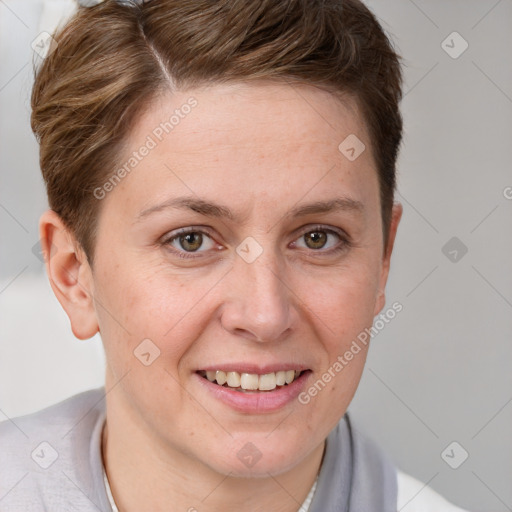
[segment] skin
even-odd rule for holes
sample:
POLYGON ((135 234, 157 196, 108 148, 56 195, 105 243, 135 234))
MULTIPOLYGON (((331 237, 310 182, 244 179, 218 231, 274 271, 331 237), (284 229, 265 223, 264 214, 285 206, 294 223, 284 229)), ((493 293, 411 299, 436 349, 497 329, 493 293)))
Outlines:
POLYGON ((47 269, 54 292, 68 314, 74 334, 83 340, 100 331, 107 357, 106 384, 107 423, 103 439, 103 454, 114 497, 120 511, 156 510, 179 510, 218 511, 236 507, 252 510, 296 511, 307 495, 320 467, 326 436, 344 414, 358 386, 368 350, 364 349, 305 406, 296 399, 277 411, 260 414, 241 413, 213 397, 199 383, 196 371, 206 366, 241 361, 259 364, 292 363, 311 369, 306 389, 322 375, 384 308, 390 258, 403 207, 395 203, 388 242, 383 242, 378 179, 367 130, 354 103, 313 87, 264 83, 220 85, 163 95, 136 123, 119 162, 125 162, 155 128, 193 95, 199 104, 102 200, 93 268, 58 216, 50 210, 41 216, 40 231, 48 252, 47 269), (236 214, 235 220, 214 218, 191 210, 164 209, 137 219, 141 212, 172 198, 186 195, 220 203, 236 214), (362 209, 313 213, 299 218, 288 215, 296 206, 342 197, 359 202, 362 209), (191 247, 178 238, 166 244, 164 238, 190 225, 203 232, 203 245, 187 259, 176 256, 191 247), (355 161, 349 161, 337 148, 349 134, 355 134, 367 147, 355 161), (133 354, 137 346, 148 337, 160 349, 160 356, 146 367, 133 354), (250 264, 235 252, 245 237, 254 237, 264 252, 250 264), (253 467, 246 467, 236 455, 250 441, 263 455, 253 467), (326 246, 313 244, 311 231, 324 235, 326 246), (342 238, 321 228, 339 232, 351 242, 345 246, 342 238), (336 254, 329 250, 342 247, 336 254))

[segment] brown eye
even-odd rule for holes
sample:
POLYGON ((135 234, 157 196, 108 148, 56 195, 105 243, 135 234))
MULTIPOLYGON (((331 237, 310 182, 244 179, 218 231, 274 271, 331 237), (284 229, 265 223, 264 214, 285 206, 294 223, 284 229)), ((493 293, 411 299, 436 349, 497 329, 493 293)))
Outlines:
POLYGON ((327 242, 327 234, 322 231, 312 231, 305 234, 304 237, 307 247, 314 249, 320 249, 324 247, 327 242))
POLYGON ((175 231, 161 241, 162 245, 168 248, 174 254, 180 257, 193 257, 206 256, 202 253, 206 253, 215 247, 215 243, 211 236, 207 232, 197 229, 192 229, 188 228, 175 231))
POLYGON ((178 239, 180 243, 181 248, 187 251, 191 251, 193 252, 198 250, 201 246, 203 242, 203 237, 201 233, 195 232, 191 232, 186 234, 179 237, 178 239))
POLYGON ((338 230, 328 228, 318 225, 320 226, 313 226, 296 240, 293 244, 294 247, 307 250, 312 254, 317 254, 321 256, 335 255, 343 251, 346 251, 351 245, 349 237, 342 232, 338 232, 338 230))

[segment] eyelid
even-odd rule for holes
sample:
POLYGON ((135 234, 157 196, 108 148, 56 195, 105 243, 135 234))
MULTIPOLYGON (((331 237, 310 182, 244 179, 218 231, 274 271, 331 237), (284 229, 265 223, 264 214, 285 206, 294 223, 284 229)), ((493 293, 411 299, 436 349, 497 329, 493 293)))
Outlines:
POLYGON ((194 225, 175 229, 170 232, 166 233, 162 238, 163 240, 167 240, 178 237, 178 236, 192 232, 196 232, 205 233, 210 236, 211 229, 205 226, 194 225))
POLYGON ((182 228, 178 228, 167 233, 161 237, 162 243, 167 243, 172 240, 181 236, 191 233, 199 233, 208 235, 211 238, 213 238, 212 231, 211 229, 205 226, 198 226, 192 225, 182 228))
POLYGON ((323 231, 333 233, 337 235, 341 238, 349 238, 347 233, 342 229, 331 226, 320 224, 311 224, 301 228, 297 232, 299 237, 311 232, 318 231, 323 231))

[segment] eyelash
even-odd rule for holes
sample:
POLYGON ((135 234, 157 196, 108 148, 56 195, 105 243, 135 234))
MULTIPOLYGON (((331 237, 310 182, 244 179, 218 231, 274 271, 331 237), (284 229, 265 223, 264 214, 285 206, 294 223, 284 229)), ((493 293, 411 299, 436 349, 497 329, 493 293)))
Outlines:
MULTIPOLYGON (((341 232, 339 232, 321 225, 316 225, 303 232, 296 240, 309 233, 321 231, 327 233, 336 235, 340 238, 340 242, 337 246, 326 251, 310 249, 311 251, 323 254, 324 255, 336 255, 352 247, 352 243, 349 238, 341 232)), ((190 227, 191 228, 183 228, 173 235, 162 240, 161 245, 168 247, 174 240, 191 233, 198 233, 212 237, 209 232, 201 228, 202 229, 190 227)), ((179 251, 175 249, 171 249, 172 253, 180 258, 185 259, 198 258, 202 256, 195 256, 196 252, 179 251)))

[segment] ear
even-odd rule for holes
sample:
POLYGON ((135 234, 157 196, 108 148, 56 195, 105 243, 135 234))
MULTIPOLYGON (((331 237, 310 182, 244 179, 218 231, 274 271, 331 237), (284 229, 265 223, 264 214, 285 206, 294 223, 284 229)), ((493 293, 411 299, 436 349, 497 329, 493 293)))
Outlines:
POLYGON ((375 316, 385 307, 385 289, 389 273, 391 256, 393 249, 399 223, 401 219, 403 211, 403 206, 399 203, 394 203, 392 210, 392 214, 389 231, 388 240, 384 251, 383 252, 383 258, 380 277, 378 294, 375 307, 374 316, 375 316))
POLYGON ((45 259, 45 265, 51 286, 57 298, 69 317, 73 334, 80 339, 87 339, 93 336, 99 329, 93 299, 93 275, 86 256, 75 237, 67 228, 57 213, 52 210, 48 210, 41 216, 39 224, 40 243, 45 259))

